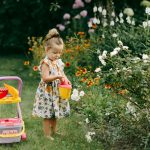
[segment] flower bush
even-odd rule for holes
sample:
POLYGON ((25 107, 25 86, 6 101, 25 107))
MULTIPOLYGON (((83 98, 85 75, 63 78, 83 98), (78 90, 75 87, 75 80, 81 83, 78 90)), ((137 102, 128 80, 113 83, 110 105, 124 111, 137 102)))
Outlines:
MULTIPOLYGON (((95 14, 94 18, 88 20, 88 34, 84 32, 75 32, 74 36, 68 36, 65 40, 65 46, 62 59, 65 64, 65 71, 72 83, 74 89, 80 89, 79 91, 74 90, 71 97, 73 101, 71 102, 73 111, 82 115, 86 120, 85 125, 89 133, 91 130, 94 135, 87 134, 85 136, 88 142, 92 142, 93 138, 99 142, 103 143, 107 150, 113 147, 120 149, 119 145, 124 145, 124 149, 139 148, 141 149, 150 147, 150 132, 149 128, 150 118, 150 71, 150 46, 149 6, 145 10, 145 18, 139 21, 134 18, 135 13, 131 8, 127 8, 123 11, 124 15, 121 11, 118 15, 113 11, 110 17, 107 13, 107 10, 101 7, 94 6, 93 11, 95 14), (84 97, 80 96, 85 93, 84 97), (82 90, 82 93, 78 92, 82 90)), ((35 75, 39 63, 44 54, 43 43, 43 38, 31 38, 29 41, 30 47, 29 51, 31 60, 26 60, 24 64, 26 68, 28 67, 32 69, 32 76, 35 75)), ((70 19, 70 15, 65 13, 64 19, 70 19)), ((86 14, 84 11, 80 15, 86 14)), ((74 7, 77 7, 76 2, 74 7)), ((81 2, 80 7, 83 5, 81 2)))

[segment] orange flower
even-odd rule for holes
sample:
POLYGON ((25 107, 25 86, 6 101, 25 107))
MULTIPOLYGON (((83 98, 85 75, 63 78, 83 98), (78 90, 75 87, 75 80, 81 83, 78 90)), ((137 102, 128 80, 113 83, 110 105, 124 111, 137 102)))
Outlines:
POLYGON ((100 80, 100 77, 96 77, 95 79, 94 77, 95 84, 98 85, 100 80))
POLYGON ((24 65, 26 66, 29 65, 30 62, 28 61, 24 61, 24 65))
POLYGON ((90 44, 86 43, 84 45, 85 49, 86 48, 90 47, 90 44))
POLYGON ((118 91, 118 94, 125 95, 127 93, 127 89, 122 90, 118 91))
POLYGON ((38 71, 38 66, 34 66, 33 69, 34 71, 38 71))
POLYGON ((80 50, 80 46, 77 45, 76 48, 76 50, 80 50))
POLYGON ((29 51, 33 51, 33 49, 31 48, 29 48, 29 51))
POLYGON ((87 78, 83 78, 79 81, 84 82, 88 79, 87 78))
POLYGON ((72 50, 68 49, 66 49, 65 52, 68 53, 72 52, 72 50))
POLYGON ((84 35, 86 33, 82 32, 79 32, 76 34, 80 35, 84 35))
POLYGON ((67 67, 71 66, 70 65, 69 61, 68 63, 67 61, 65 65, 67 66, 65 67, 67 67))
POLYGON ((87 69, 85 68, 83 68, 82 71, 83 74, 86 74, 87 73, 87 69))
POLYGON ((88 88, 89 87, 93 85, 95 83, 91 80, 90 79, 87 83, 88 88))
POLYGON ((78 76, 82 75, 81 74, 80 70, 79 72, 78 70, 75 75, 78 76))
POLYGON ((96 27, 96 24, 92 24, 92 28, 95 29, 96 29, 97 25, 96 27))
POLYGON ((105 89, 110 89, 111 87, 111 85, 109 84, 105 84, 105 89))

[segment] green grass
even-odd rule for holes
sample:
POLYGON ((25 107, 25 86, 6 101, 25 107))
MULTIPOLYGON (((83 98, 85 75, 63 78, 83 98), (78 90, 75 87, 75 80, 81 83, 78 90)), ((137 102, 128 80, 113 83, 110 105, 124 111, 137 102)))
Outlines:
MULTIPOLYGON (((23 81, 22 100, 21 105, 23 118, 25 122, 26 131, 27 135, 27 141, 16 143, 3 145, 2 143, 0 146, 0 150, 45 150, 49 149, 56 150, 102 150, 102 148, 100 144, 95 141, 88 143, 85 138, 86 130, 83 123, 84 121, 82 117, 75 113, 76 112, 71 111, 71 116, 67 118, 60 119, 58 122, 58 126, 59 132, 63 132, 63 136, 54 136, 55 140, 53 141, 44 138, 42 128, 42 119, 40 118, 34 118, 31 116, 34 99, 34 96, 38 83, 39 82, 28 77, 28 72, 23 70, 22 67, 23 59, 18 56, 14 56, 12 57, 0 57, 0 76, 8 76, 13 75, 21 77, 23 81)), ((12 105, 0 105, 0 116, 4 116, 11 117, 16 115, 16 108, 14 104, 12 105)))

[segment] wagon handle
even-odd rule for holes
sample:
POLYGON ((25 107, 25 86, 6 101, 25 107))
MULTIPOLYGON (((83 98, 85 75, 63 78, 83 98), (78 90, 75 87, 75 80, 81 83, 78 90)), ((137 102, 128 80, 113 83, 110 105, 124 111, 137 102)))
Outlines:
POLYGON ((23 83, 20 77, 16 76, 2 76, 4 77, 0 77, 0 81, 5 80, 17 80, 18 81, 18 85, 19 95, 21 98, 22 86, 23 83))

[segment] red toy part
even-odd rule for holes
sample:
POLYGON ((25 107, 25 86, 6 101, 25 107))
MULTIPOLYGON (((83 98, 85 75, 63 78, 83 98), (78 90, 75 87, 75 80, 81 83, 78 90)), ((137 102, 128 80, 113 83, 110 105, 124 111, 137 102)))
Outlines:
POLYGON ((8 93, 8 89, 4 87, 0 87, 0 99, 4 98, 8 93))
POLYGON ((24 141, 26 141, 27 138, 26 133, 23 133, 21 136, 21 140, 24 141))

